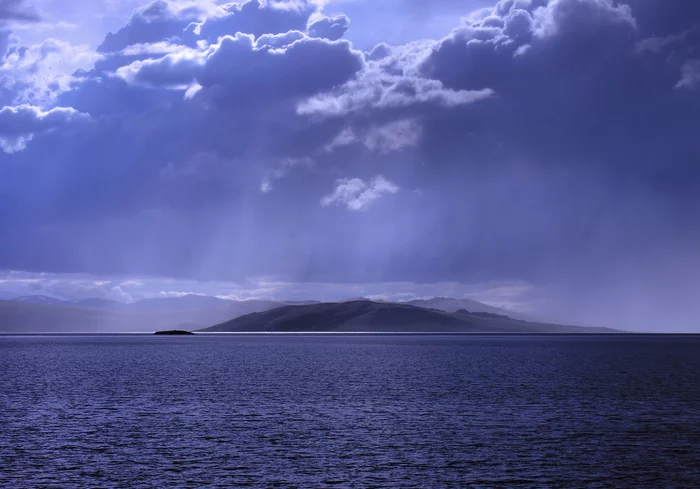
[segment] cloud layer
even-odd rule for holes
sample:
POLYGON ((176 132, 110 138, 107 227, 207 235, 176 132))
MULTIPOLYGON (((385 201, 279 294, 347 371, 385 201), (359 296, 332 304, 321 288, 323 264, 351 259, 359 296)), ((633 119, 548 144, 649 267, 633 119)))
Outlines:
POLYGON ((0 5, 0 23, 6 21, 28 21, 32 22, 40 20, 39 14, 29 5, 23 0, 4 0, 0 5))
MULTIPOLYGON (((661 2, 597 0, 502 0, 476 12, 467 11, 442 37, 394 45, 381 43, 364 52, 346 39, 356 24, 350 16, 320 8, 316 2, 248 2, 224 5, 159 0, 138 8, 124 26, 107 35, 96 50, 52 39, 26 47, 4 27, 0 33, 0 268, 41 272, 171 276, 189 280, 240 280, 245 277, 276 276, 290 282, 419 283, 521 281, 551 290, 550 311, 588 321, 616 318, 630 323, 688 308, 688 291, 700 285, 691 270, 699 263, 697 213, 700 206, 699 140, 696 133, 700 99, 700 11, 696 1, 661 2), (585 307, 590 301, 603 305, 600 315, 585 307), (642 313, 630 305, 641 300, 649 306, 642 313)), ((0 7, 0 22, 37 20, 36 14, 15 0, 0 7)), ((431 12, 449 8, 432 1, 431 12)))

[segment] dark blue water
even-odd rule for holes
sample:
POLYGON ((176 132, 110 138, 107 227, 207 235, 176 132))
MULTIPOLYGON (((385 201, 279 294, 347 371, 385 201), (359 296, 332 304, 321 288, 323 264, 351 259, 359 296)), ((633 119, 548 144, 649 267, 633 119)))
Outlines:
POLYGON ((700 488, 700 337, 634 337, 311 336, 73 337, 0 337, 0 487, 329 487, 563 487, 700 488))

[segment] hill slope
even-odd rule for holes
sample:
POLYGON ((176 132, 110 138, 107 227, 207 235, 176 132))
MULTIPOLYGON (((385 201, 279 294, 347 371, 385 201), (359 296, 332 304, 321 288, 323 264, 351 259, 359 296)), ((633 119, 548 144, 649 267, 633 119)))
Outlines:
POLYGON ((430 309, 436 309, 451 313, 464 309, 470 312, 488 313, 508 316, 515 319, 520 319, 528 321, 535 320, 527 315, 492 306, 470 299, 461 299, 442 297, 435 297, 430 299, 417 299, 405 302, 407 304, 430 309))
POLYGON ((199 331, 204 332, 482 332, 505 333, 547 332, 562 333, 610 333, 616 331, 605 328, 591 328, 527 322, 506 317, 482 313, 472 314, 464 311, 452 313, 405 304, 395 303, 380 303, 363 300, 337 303, 325 303, 295 306, 284 306, 264 312, 249 314, 199 331))

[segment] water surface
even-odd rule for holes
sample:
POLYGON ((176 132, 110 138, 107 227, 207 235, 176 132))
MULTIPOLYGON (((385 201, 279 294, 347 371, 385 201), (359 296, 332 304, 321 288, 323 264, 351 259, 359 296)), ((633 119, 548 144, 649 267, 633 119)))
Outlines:
POLYGON ((637 336, 332 336, 205 336, 183 337, 130 336, 0 337, 0 487, 61 487, 417 487, 700 487, 700 337, 637 336))

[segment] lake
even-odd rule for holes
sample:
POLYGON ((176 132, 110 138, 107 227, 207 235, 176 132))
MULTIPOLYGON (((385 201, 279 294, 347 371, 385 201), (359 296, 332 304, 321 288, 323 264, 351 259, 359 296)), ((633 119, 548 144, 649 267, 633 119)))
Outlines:
POLYGON ((0 486, 5 487, 324 487, 627 487, 631 488, 700 487, 700 336, 513 336, 449 335, 431 336, 289 335, 172 337, 131 335, 127 336, 0 336, 0 486))

